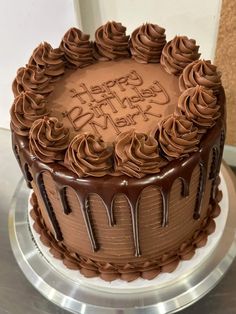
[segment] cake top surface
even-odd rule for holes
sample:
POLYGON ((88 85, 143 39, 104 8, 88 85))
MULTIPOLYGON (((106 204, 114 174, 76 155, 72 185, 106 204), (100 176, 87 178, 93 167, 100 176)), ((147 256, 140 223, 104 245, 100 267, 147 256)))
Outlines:
POLYGON ((90 41, 88 35, 75 28, 71 28, 64 36, 59 47, 54 49, 46 42, 40 44, 34 51, 27 65, 19 69, 12 86, 15 98, 11 111, 11 127, 16 134, 28 138, 30 153, 43 163, 61 163, 80 177, 92 176, 101 177, 108 174, 115 175, 126 175, 137 178, 160 172, 162 167, 175 159, 184 158, 199 150, 202 139, 219 117, 221 110, 218 97, 221 86, 220 74, 210 61, 200 60, 199 47, 194 40, 184 36, 177 36, 167 43, 164 29, 156 24, 146 23, 134 30, 131 36, 126 35, 126 28, 120 23, 108 22, 97 29, 94 42, 90 41))
POLYGON ((86 132, 101 136, 103 140, 111 145, 120 133, 133 129, 137 132, 149 133, 156 128, 158 121, 174 112, 180 95, 180 91, 178 85, 178 78, 167 73, 160 64, 141 64, 131 59, 106 62, 98 62, 92 66, 70 71, 56 84, 53 92, 48 98, 48 109, 51 115, 56 117, 63 122, 64 126, 70 129, 71 138, 82 132, 86 132))

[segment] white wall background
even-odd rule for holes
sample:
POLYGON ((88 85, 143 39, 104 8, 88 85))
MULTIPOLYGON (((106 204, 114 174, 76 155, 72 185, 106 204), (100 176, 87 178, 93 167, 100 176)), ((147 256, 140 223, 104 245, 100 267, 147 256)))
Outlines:
POLYGON ((0 0, 0 36, 1 40, 0 57, 0 127, 4 127, 9 128, 9 110, 13 99, 11 91, 11 84, 15 76, 17 68, 24 66, 27 62, 34 48, 42 41, 47 41, 56 47, 59 43, 66 30, 74 25, 79 24, 85 32, 93 34, 97 27, 109 20, 121 21, 127 28, 128 35, 138 26, 147 21, 148 22, 156 23, 165 28, 168 41, 176 35, 186 35, 197 40, 202 54, 202 57, 206 59, 214 59, 214 53, 217 34, 221 0, 144 0, 41 0, 0 0), (73 1, 78 13, 75 17, 73 1))

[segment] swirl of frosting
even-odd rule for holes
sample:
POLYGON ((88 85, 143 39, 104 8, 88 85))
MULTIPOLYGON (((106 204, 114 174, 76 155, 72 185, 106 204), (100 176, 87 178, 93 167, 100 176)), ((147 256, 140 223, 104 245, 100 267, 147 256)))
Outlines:
POLYGON ((55 117, 44 117, 44 118, 36 120, 33 124, 30 130, 29 135, 29 144, 30 152, 40 160, 43 162, 48 163, 55 161, 59 161, 64 159, 64 155, 66 150, 68 146, 69 136, 69 130, 63 126, 63 124, 55 117))
POLYGON ((53 49, 49 43, 45 42, 43 42, 34 50, 32 55, 28 63, 30 65, 35 65, 41 68, 45 69, 45 75, 55 78, 64 74, 64 65, 63 56, 64 54, 59 48, 53 49))
POLYGON ((151 174, 160 172, 160 167, 163 166, 163 161, 160 157, 158 151, 158 144, 154 137, 147 135, 143 133, 137 133, 133 130, 129 130, 118 135, 115 141, 115 171, 120 172, 132 177, 141 178, 147 174, 151 174))
POLYGON ((93 44, 89 39, 89 35, 85 34, 80 30, 76 28, 70 28, 65 34, 61 42, 60 46, 60 50, 64 52, 65 59, 67 60, 68 64, 68 66, 71 66, 77 68, 81 68, 90 64, 94 62, 93 55, 93 44))
POLYGON ((121 23, 117 23, 113 21, 114 22, 108 22, 104 25, 98 28, 95 34, 95 58, 99 60, 103 60, 104 61, 117 59, 122 58, 126 58, 130 56, 129 47, 129 36, 126 36, 126 28, 121 23))
POLYGON ((65 156, 64 162, 65 166, 70 169, 80 177, 92 176, 95 177, 100 177, 104 176, 109 173, 112 167, 112 163, 111 158, 112 152, 106 145, 101 138, 91 134, 79 134, 74 137, 70 143, 65 156))
POLYGON ((176 36, 175 38, 168 42, 165 46, 162 51, 161 59, 161 63, 162 65, 168 73, 176 75, 180 75, 185 67, 192 62, 200 58, 200 53, 198 53, 199 46, 196 45, 196 41, 185 36, 176 36))
POLYGON ((197 60, 188 65, 183 71, 179 79, 179 85, 181 92, 188 88, 198 85, 200 85, 213 90, 216 95, 219 91, 219 89, 221 86, 221 76, 219 72, 217 72, 217 68, 215 65, 211 64, 211 60, 197 60))
POLYGON ((160 58, 161 56, 162 50, 166 43, 165 29, 159 26, 154 24, 147 23, 134 30, 131 36, 130 45, 131 54, 136 61, 140 63, 156 63, 160 62, 160 58))
POLYGON ((159 126, 158 137, 158 141, 161 148, 164 154, 168 159, 184 157, 188 156, 188 154, 198 151, 198 147, 197 146, 199 142, 198 137, 198 131, 197 127, 195 127, 191 121, 187 120, 184 116, 180 115, 176 115, 172 114, 161 121, 159 126))
POLYGON ((183 92, 180 96, 178 102, 178 107, 188 120, 192 121, 198 128, 199 133, 204 133, 207 128, 211 128, 215 123, 215 119, 216 121, 220 115, 220 107, 217 103, 217 97, 214 95, 212 90, 208 89, 198 85, 188 89, 183 92))
POLYGON ((41 95, 37 94, 27 91, 28 92, 23 92, 15 98, 14 102, 10 111, 11 117, 11 126, 14 131, 18 134, 23 136, 27 136, 32 125, 35 120, 42 118, 48 114, 45 98, 41 95))
POLYGON ((45 75, 45 69, 42 69, 37 66, 33 65, 27 65, 26 67, 22 67, 18 69, 16 78, 15 79, 12 86, 12 89, 15 97, 19 95, 21 92, 25 91, 29 91, 46 96, 50 94, 53 90, 53 86, 50 83, 50 79, 49 77, 45 75))

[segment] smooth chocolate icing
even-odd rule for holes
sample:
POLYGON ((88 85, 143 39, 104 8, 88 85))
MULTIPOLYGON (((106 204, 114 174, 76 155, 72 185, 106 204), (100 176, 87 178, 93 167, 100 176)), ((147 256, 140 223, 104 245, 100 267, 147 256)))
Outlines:
POLYGON ((137 62, 142 63, 159 63, 163 47, 166 43, 165 29, 155 24, 146 23, 134 30, 131 36, 130 44, 130 48, 132 56, 137 62))
POLYGON ((176 75, 180 75, 185 67, 192 62, 200 58, 200 53, 198 53, 199 46, 196 45, 196 41, 185 36, 176 36, 176 37, 167 43, 163 49, 161 57, 161 63, 168 73, 176 75))
POLYGON ((102 137, 103 140, 111 146, 114 141, 116 136, 133 128, 140 133, 148 133, 155 129, 159 121, 166 116, 174 112, 177 105, 180 93, 178 85, 178 78, 166 73, 160 64, 141 64, 131 59, 106 62, 99 62, 89 67, 68 72, 55 86, 53 93, 48 98, 48 109, 51 111, 51 115, 58 117, 71 132, 71 137, 79 133, 88 132, 102 137))

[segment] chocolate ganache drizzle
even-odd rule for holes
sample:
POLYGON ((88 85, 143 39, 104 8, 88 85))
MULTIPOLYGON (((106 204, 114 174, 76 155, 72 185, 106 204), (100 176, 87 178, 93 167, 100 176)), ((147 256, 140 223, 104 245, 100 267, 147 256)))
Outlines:
POLYGON ((134 31, 131 36, 130 44, 130 48, 132 56, 137 62, 142 63, 156 63, 160 62, 160 58, 161 56, 162 50, 166 43, 165 29, 155 24, 147 23, 141 26, 134 31))
POLYGON ((64 56, 67 62, 68 63, 66 63, 68 67, 81 68, 93 63, 94 62, 93 53, 93 44, 89 39, 89 35, 83 33, 83 32, 76 28, 70 28, 65 34, 61 42, 60 46, 60 50, 64 52, 64 56))
POLYGON ((199 46, 197 46, 195 40, 189 38, 185 36, 176 36, 175 38, 167 43, 163 49, 161 57, 161 63, 168 73, 176 75, 180 75, 185 67, 192 62, 200 58, 200 53, 198 53, 199 46))
MULTIPOLYGON (((70 215, 72 210, 68 201, 67 189, 70 188, 76 194, 93 253, 101 248, 93 224, 90 211, 90 195, 95 194, 100 197, 104 206, 109 227, 115 227, 117 223, 116 219, 115 202, 117 195, 123 194, 129 205, 134 245, 134 256, 142 256, 142 250, 139 233, 141 224, 139 217, 140 199, 145 188, 153 186, 161 192, 161 228, 169 225, 170 197, 172 187, 176 179, 180 180, 182 186, 181 197, 184 198, 189 196, 193 172, 197 168, 199 175, 198 190, 192 219, 200 219, 207 179, 211 181, 211 200, 215 196, 225 136, 224 92, 221 86, 220 75, 209 61, 191 61, 199 58, 198 47, 195 42, 184 37, 176 38, 167 44, 162 52, 162 62, 166 71, 178 75, 183 70, 179 82, 180 88, 183 93, 179 99, 178 108, 175 113, 163 118, 160 122, 155 137, 132 130, 120 133, 112 145, 108 145, 95 135, 78 133, 69 144, 69 130, 56 117, 46 117, 51 114, 46 109, 44 96, 49 95, 53 90, 51 82, 56 74, 50 71, 49 59, 58 60, 55 55, 62 57, 58 50, 54 51, 46 44, 40 46, 35 50, 31 60, 31 65, 19 69, 12 87, 16 98, 11 111, 12 121, 13 148, 28 185, 35 184, 44 205, 57 241, 63 241, 63 236, 55 214, 53 205, 50 201, 45 182, 45 174, 51 177, 58 193, 58 198, 63 211, 61 215, 70 215), (207 129, 206 134, 200 138, 199 134, 207 129), (213 156, 211 166, 209 165, 211 155, 213 156), (209 179, 207 175, 209 166, 210 166, 209 179)), ((97 60, 114 60, 130 57, 129 44, 129 37, 125 34, 126 28, 119 23, 109 22, 96 31, 94 49, 97 60)), ((152 24, 146 24, 132 33, 130 48, 134 59, 140 62, 158 62, 165 38, 163 29, 152 24)), ((82 67, 93 62, 91 43, 88 36, 76 29, 71 29, 65 35, 60 46, 68 65, 74 67, 82 67)))
POLYGON ((64 68, 63 53, 59 48, 53 49, 49 43, 45 42, 43 42, 34 50, 32 55, 28 63, 30 65, 34 65, 39 67, 40 68, 45 69, 45 75, 49 76, 53 80, 57 79, 59 77, 64 74, 64 68))
POLYGON ((118 59, 123 58, 128 58, 130 55, 128 44, 129 42, 129 36, 126 35, 126 28, 121 23, 117 23, 113 21, 114 22, 108 22, 104 25, 98 28, 95 34, 95 55, 96 59, 105 61, 118 59))
POLYGON ((24 92, 21 92, 15 99, 10 112, 11 114, 11 127, 18 135, 28 136, 31 127, 34 121, 45 116, 49 114, 46 104, 47 104, 45 99, 42 95, 38 94, 28 91, 24 92))

